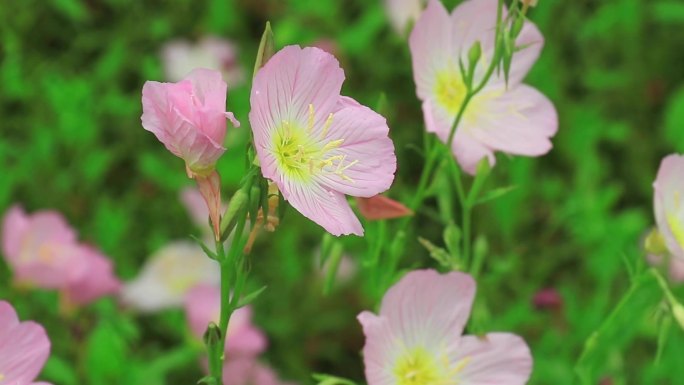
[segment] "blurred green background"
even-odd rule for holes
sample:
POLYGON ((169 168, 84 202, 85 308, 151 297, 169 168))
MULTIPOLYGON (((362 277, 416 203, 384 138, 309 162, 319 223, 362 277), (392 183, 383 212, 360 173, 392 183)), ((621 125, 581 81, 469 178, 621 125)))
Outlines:
MULTIPOLYGON (((140 123, 142 86, 145 80, 164 80, 160 51, 164 43, 177 38, 195 40, 210 34, 232 40, 239 47, 238 60, 249 76, 265 21, 271 20, 278 48, 290 44, 311 45, 323 39, 333 42, 347 78, 342 92, 373 107, 383 92, 387 99, 386 113, 397 150, 399 169, 390 197, 406 201, 412 196, 422 166, 423 121, 412 78, 407 42, 392 30, 381 1, 358 0, 177 0, 3 0, 0 8, 0 213, 17 201, 29 210, 58 209, 80 230, 81 238, 100 247, 115 261, 118 276, 131 280, 149 254, 169 241, 197 233, 177 198, 179 190, 189 184, 180 159, 173 157, 140 123)), ((641 238, 652 225, 652 183, 661 157, 684 149, 684 2, 673 0, 541 0, 529 15, 546 37, 545 49, 526 80, 554 101, 561 121, 551 154, 535 159, 500 157, 488 187, 517 186, 513 192, 475 211, 475 232, 487 238, 488 255, 474 315, 482 331, 510 331, 522 335, 531 346, 535 361, 532 384, 576 384, 574 369, 588 336, 600 326, 630 287, 628 267, 642 264, 641 238), (559 290, 565 302, 561 311, 538 311, 531 305, 534 294, 546 286, 559 290)), ((363 273, 325 295, 314 257, 324 231, 291 209, 276 233, 259 239, 251 257, 253 287, 270 286, 254 305, 256 322, 271 339, 266 359, 286 379, 302 384, 312 383, 311 372, 327 372, 363 382, 362 333, 354 317, 360 310, 373 308, 373 301, 354 283, 365 280, 363 273)), ((16 290, 9 285, 10 273, 0 262, 0 297, 10 299, 23 316, 44 323, 53 341, 53 354, 41 378, 65 385, 193 383, 202 375, 196 361, 173 355, 185 339, 185 321, 181 310, 146 316, 118 312, 115 300, 103 300, 66 322, 58 317, 55 293, 16 290)), ((680 371, 684 349, 684 333, 676 325, 663 332, 653 281, 646 283, 645 297, 624 302, 609 334, 585 361, 602 384, 684 384, 680 371)), ((244 125, 227 136, 228 151, 218 164, 226 197, 234 191, 244 171, 244 152, 248 136, 249 84, 229 89, 228 106, 244 125)), ((406 268, 435 266, 416 236, 441 244, 441 231, 455 212, 446 206, 441 188, 416 219, 401 266, 406 268)), ((345 250, 353 259, 368 247, 362 239, 344 239, 345 250)), ((452 8, 458 1, 444 1, 452 8)))

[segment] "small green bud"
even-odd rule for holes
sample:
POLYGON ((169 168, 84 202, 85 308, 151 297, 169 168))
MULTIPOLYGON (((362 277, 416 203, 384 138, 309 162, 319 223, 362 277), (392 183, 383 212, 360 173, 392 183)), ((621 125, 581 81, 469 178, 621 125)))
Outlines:
POLYGON ((644 247, 646 251, 650 254, 659 255, 663 255, 669 253, 664 239, 662 235, 658 230, 654 228, 647 236, 644 242, 644 247))
POLYGON ((208 326, 203 336, 203 339, 206 346, 210 348, 210 349, 219 345, 221 341, 221 332, 218 326, 212 321, 208 326))
POLYGON ((510 30, 510 36, 513 41, 520 33, 524 25, 525 20, 524 16, 518 16, 514 21, 512 26, 510 30))
POLYGON ((477 40, 470 48, 468 52, 468 58, 471 68, 473 68, 477 63, 480 60, 482 52, 481 43, 477 40))
POLYGON ((672 313, 675 319, 683 330, 684 330, 684 307, 681 303, 673 301, 671 301, 671 303, 672 313))
POLYGON ((267 23, 260 42, 256 59, 255 64, 253 76, 255 76, 259 69, 274 55, 275 51, 274 35, 269 21, 267 23))
POLYGON ((249 199, 249 195, 243 189, 239 189, 232 197, 229 202, 227 209, 222 218, 221 223, 221 234, 226 235, 226 233, 229 229, 235 222, 234 220, 238 212, 240 212, 248 203, 249 199))

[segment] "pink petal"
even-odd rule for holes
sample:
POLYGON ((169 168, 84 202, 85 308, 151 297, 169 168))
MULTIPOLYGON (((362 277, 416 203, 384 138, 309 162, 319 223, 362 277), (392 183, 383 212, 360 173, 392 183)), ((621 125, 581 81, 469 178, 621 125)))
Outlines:
POLYGON ((336 236, 351 234, 359 235, 363 235, 363 229, 360 222, 351 209, 343 194, 326 188, 316 183, 312 183, 305 185, 285 181, 286 187, 281 189, 281 191, 288 202, 303 215, 321 226, 327 231, 336 236))
POLYGON ((453 272, 443 275, 433 270, 417 270, 409 273, 396 284, 388 290, 383 299, 380 310, 380 315, 386 318, 389 326, 396 336, 402 340, 406 347, 422 346, 429 350, 438 350, 451 341, 457 341, 469 317, 475 293, 475 282, 469 275, 458 272, 453 272))
POLYGON ((448 12, 439 0, 431 0, 416 23, 410 35, 409 42, 413 66, 414 80, 416 84, 418 97, 422 100, 430 98, 433 92, 437 72, 450 64, 458 65, 457 57, 455 57, 455 48, 452 41, 451 22, 448 12))
POLYGON ((253 358, 243 358, 231 359, 229 358, 224 365, 223 383, 226 385, 279 385, 283 384, 272 369, 266 366, 261 364, 253 358))
POLYGON ((51 289, 64 289, 72 282, 81 278, 87 271, 87 257, 76 243, 71 243, 65 244, 54 242, 48 242, 40 245, 37 249, 33 251, 29 259, 23 261, 15 267, 15 277, 18 282, 25 282, 42 288, 51 289))
MULTIPOLYGON (((284 121, 288 121, 292 124, 306 127, 309 115, 309 105, 314 106, 314 127, 322 127, 338 102, 341 86, 344 80, 344 74, 337 61, 332 55, 318 48, 301 48, 297 46, 287 46, 278 52, 259 70, 254 79, 250 99, 251 109, 249 117, 254 135, 255 146, 259 157, 262 161, 269 156, 268 151, 272 143, 271 136, 284 121)), ((275 179, 275 175, 263 175, 268 178, 275 179)))
POLYGON ((552 103, 534 88, 522 84, 506 92, 502 91, 489 91, 477 96, 469 107, 459 130, 467 131, 473 138, 489 148, 511 154, 537 156, 547 153, 552 147, 550 139, 557 132, 558 124, 558 119, 556 111, 552 103))
POLYGON ((387 190, 393 182, 396 169, 396 157, 394 151, 394 146, 388 135, 389 129, 384 118, 368 108, 363 106, 356 107, 346 107, 336 112, 333 117, 328 136, 324 139, 325 143, 337 140, 343 140, 341 146, 327 153, 325 157, 345 157, 330 166, 323 167, 324 172, 317 177, 318 181, 329 188, 348 195, 360 197, 371 197, 387 190), (342 173, 347 179, 333 172, 336 168, 350 166, 342 173))
POLYGON ((121 286, 119 279, 114 275, 112 262, 98 251, 88 246, 80 246, 86 256, 84 262, 86 266, 85 271, 79 278, 69 283, 66 288, 65 293, 68 303, 81 306, 88 304, 106 295, 114 294, 118 292, 121 286))
POLYGON ((4 382, 8 384, 27 384, 32 382, 40 372, 49 355, 50 349, 50 342, 43 327, 31 321, 19 323, 13 308, 6 302, 0 300, 0 367, 4 376, 4 382))
POLYGON ((459 374, 464 385, 477 384, 491 384, 522 385, 526 384, 530 376, 532 368, 532 359, 530 351, 524 340, 515 335, 507 333, 490 333, 483 337, 463 336, 458 347, 458 355, 457 362, 464 362, 463 367, 459 374))
POLYGON ((30 225, 30 222, 28 217, 20 205, 14 205, 8 209, 3 219, 2 230, 2 252, 8 260, 15 260, 19 258, 21 251, 23 237, 30 225))
POLYGON ((684 258, 684 176, 684 155, 673 154, 666 157, 662 160, 654 185, 654 199, 655 215, 658 228, 664 238, 668 249, 675 258, 684 258))
POLYGON ((369 385, 396 385, 396 379, 393 369, 399 356, 404 349, 403 341, 392 330, 386 317, 378 316, 367 311, 359 314, 357 318, 361 324, 366 338, 363 350, 363 355, 366 379, 369 385))

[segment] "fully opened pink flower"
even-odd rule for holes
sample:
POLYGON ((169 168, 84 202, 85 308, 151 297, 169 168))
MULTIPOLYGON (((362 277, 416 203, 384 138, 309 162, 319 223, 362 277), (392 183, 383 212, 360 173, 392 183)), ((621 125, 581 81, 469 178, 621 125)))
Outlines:
MULTIPOLYGON (((543 37, 533 24, 526 21, 516 41, 516 46, 522 48, 513 55, 508 86, 502 74, 494 74, 482 91, 475 96, 465 110, 452 144, 452 150, 462 167, 469 173, 475 173, 478 162, 486 157, 493 166, 495 160, 494 152, 499 151, 510 154, 536 156, 546 154, 552 147, 550 139, 556 133, 558 124, 556 111, 550 101, 536 89, 520 83, 538 57, 543 44, 543 37)), ((467 88, 459 68, 459 60, 468 63, 467 53, 474 43, 481 42, 482 54, 475 75, 475 84, 479 83, 493 56, 497 7, 498 0, 467 0, 461 4, 450 14, 438 0, 431 0, 412 31, 409 42, 412 56, 414 78, 417 88, 417 95, 421 101, 427 130, 436 133, 441 140, 446 141, 461 105, 465 100, 467 88)))
POLYGON ((185 161, 189 175, 209 176, 214 169, 216 161, 225 151, 223 144, 226 133, 226 117, 236 126, 240 125, 230 112, 226 112, 226 98, 227 86, 220 72, 207 69, 195 69, 178 83, 163 83, 152 81, 146 81, 142 92, 143 114, 141 118, 143 127, 154 134, 172 153, 185 161))
POLYGON ((345 74, 336 59, 328 53, 317 48, 301 48, 297 46, 289 46, 276 53, 256 75, 251 92, 251 109, 249 117, 254 135, 254 142, 264 177, 273 180, 289 203, 304 215, 335 235, 350 234, 363 235, 363 228, 345 198, 345 194, 360 197, 371 197, 388 189, 393 181, 396 164, 393 144, 388 135, 389 129, 383 117, 350 98, 339 96, 345 74))
POLYGON ((12 306, 4 301, 0 301, 0 384, 15 385, 40 385, 33 382, 40 372, 50 353, 50 342, 43 327, 33 321, 20 322, 12 306))
MULTIPOLYGON (((251 307, 243 307, 233 312, 228 327, 226 345, 225 347, 230 356, 254 356, 264 351, 267 343, 265 335, 251 323, 251 307)), ((220 315, 220 290, 218 286, 200 285, 190 290, 185 301, 185 310, 191 330, 198 339, 202 338, 210 322, 219 323, 220 315)))
POLYGON ((68 305, 77 305, 81 306, 92 302, 104 296, 114 294, 118 292, 121 286, 120 280, 115 276, 111 260, 95 249, 89 246, 82 245, 79 250, 84 254, 85 274, 72 281, 69 282, 63 292, 65 300, 68 305))
POLYGON ((2 250, 7 261, 12 268, 17 281, 48 289, 63 289, 68 284, 82 277, 86 272, 85 257, 76 241, 76 233, 67 223, 61 214, 53 211, 40 211, 28 216, 20 206, 14 206, 9 209, 4 218, 2 228, 2 250))
POLYGON ((165 73, 168 80, 174 82, 180 81, 195 68, 207 68, 220 71, 225 81, 232 87, 244 82, 244 72, 237 59, 237 48, 232 42, 215 36, 207 36, 194 43, 183 40, 176 40, 168 42, 163 48, 162 55, 165 73))
POLYGON ((389 290, 384 296, 378 316, 366 311, 358 316, 366 336, 366 342, 363 350, 366 378, 369 385, 431 385, 454 384, 472 385, 501 384, 512 385, 525 384, 531 372, 532 360, 528 347, 520 337, 506 333, 492 333, 482 336, 460 336, 469 316, 475 293, 475 283, 469 275, 457 272, 441 275, 433 270, 420 270, 409 273, 389 290))
POLYGON ((675 258, 684 259, 684 155, 673 154, 668 156, 662 160, 654 185, 654 203, 656 220, 660 234, 664 237, 665 244, 671 255, 675 258))

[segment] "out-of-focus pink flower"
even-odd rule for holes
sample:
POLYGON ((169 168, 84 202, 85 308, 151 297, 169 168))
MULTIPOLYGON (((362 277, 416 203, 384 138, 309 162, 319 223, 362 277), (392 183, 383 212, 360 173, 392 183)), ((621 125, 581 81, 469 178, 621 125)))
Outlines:
MULTIPOLYGON (((243 307, 233 312, 228 326, 226 343, 225 347, 229 357, 240 356, 254 356, 264 351, 267 344, 266 336, 252 324, 251 319, 252 311, 250 307, 243 307)), ((199 340, 203 336, 210 322, 219 323, 220 317, 220 290, 218 286, 200 285, 190 290, 185 301, 185 309, 191 331, 199 340)))
POLYGON ((555 289, 551 288, 546 288, 539 291, 534 295, 533 302, 534 307, 539 310, 560 310, 563 306, 563 299, 559 293, 555 289))
MULTIPOLYGON (((538 29, 530 21, 525 23, 516 41, 516 47, 523 47, 514 54, 507 86, 503 73, 495 73, 481 92, 471 100, 456 131, 452 146, 452 150, 461 166, 469 173, 474 174, 479 161, 486 157, 492 166, 495 162, 494 151, 518 155, 539 156, 548 152, 552 147, 550 139, 557 131, 558 122, 556 110, 550 101, 536 89, 521 83, 527 73, 538 57, 544 41, 538 29)), ((431 0, 414 27, 409 40, 418 98, 423 102, 422 107, 427 131, 436 133, 441 140, 446 142, 458 112, 466 96, 467 88, 459 68, 459 62, 468 63, 468 50, 479 40, 483 52, 474 77, 474 84, 479 84, 494 54, 497 0, 465 0, 450 15, 439 0, 431 0)))
POLYGON ((177 82, 181 80, 195 68, 206 68, 219 71, 229 86, 234 87, 245 82, 245 74, 237 59, 237 49, 232 42, 213 36, 207 36, 194 43, 184 40, 176 40, 166 43, 162 50, 162 57, 167 80, 177 82))
POLYGON ((229 357, 224 364, 223 375, 223 385, 291 385, 288 383, 282 382, 271 368, 260 363, 253 358, 247 357, 241 357, 233 359, 229 357))
POLYGON ((320 49, 334 56, 339 56, 339 47, 335 40, 329 39, 320 39, 313 42, 312 46, 320 49))
POLYGON ((111 260, 95 249, 89 246, 80 246, 81 252, 85 255, 84 260, 86 273, 77 279, 68 283, 68 284, 63 292, 65 300, 68 305, 77 305, 81 306, 92 302, 104 296, 117 293, 121 287, 121 281, 114 275, 113 266, 111 260))
MULTIPOLYGON (((209 213, 206 203, 200 192, 197 188, 187 187, 180 191, 180 202, 184 205, 194 224, 200 228, 205 229, 208 223, 209 213)), ((225 204, 221 210, 221 211, 225 211, 225 204)))
POLYGON ((339 96, 345 74, 333 56, 317 48, 303 48, 289 45, 277 53, 261 68, 254 79, 251 95, 251 109, 249 117, 254 135, 254 140, 263 175, 274 182, 290 205, 334 235, 351 234, 363 235, 363 229, 344 196, 372 197, 388 189, 393 181, 396 164, 393 144, 388 135, 389 129, 383 117, 350 98, 339 96))
POLYGON ((378 195, 368 198, 357 198, 358 207, 362 216, 368 220, 376 220, 393 219, 413 215, 412 211, 401 203, 391 199, 383 195, 378 195))
POLYGON ((21 207, 15 205, 9 209, 4 218, 2 232, 2 249, 7 261, 12 268, 17 281, 43 288, 54 289, 60 289, 84 275, 87 271, 87 267, 84 262, 85 257, 76 241, 76 233, 59 213, 54 211, 40 211, 28 216, 21 207))
POLYGON ((385 8, 393 28, 398 34, 405 37, 408 32, 408 27, 418 19, 423 9, 426 2, 425 0, 384 0, 385 8))
POLYGON ((143 127, 154 134, 165 146, 168 150, 185 161, 189 177, 208 177, 214 170, 216 161, 225 151, 223 144, 226 133, 226 117, 237 127, 239 123, 230 112, 226 112, 226 98, 227 86, 218 71, 206 69, 195 69, 178 83, 162 83, 148 80, 143 87, 142 95, 143 113, 141 118, 143 127))
POLYGON ((412 383, 419 384, 431 383, 436 384, 502 384, 513 385, 526 383, 531 373, 532 358, 526 343, 518 336, 507 333, 490 333, 483 336, 461 336, 470 313, 475 293, 475 283, 469 275, 458 272, 441 275, 433 270, 420 270, 409 273, 390 289, 383 298, 379 316, 365 311, 358 316, 367 339, 363 350, 366 378, 369 385, 378 385, 412 383))
POLYGON ((654 185, 654 203, 656 222, 659 230, 671 255, 675 258, 679 258, 684 260, 684 155, 673 154, 666 157, 662 160, 654 185))
POLYGON ((218 264, 206 256, 200 247, 192 242, 178 241, 169 244, 153 254, 141 270, 140 274, 133 281, 126 283, 121 293, 122 301, 126 304, 142 312, 153 312, 168 308, 182 306, 190 289, 200 284, 216 285, 220 283, 220 270, 218 264))
POLYGON ((42 369, 50 353, 50 342, 44 328, 40 325, 31 321, 20 322, 16 313, 12 306, 4 301, 0 301, 0 384, 15 385, 39 385, 33 382, 42 369))

